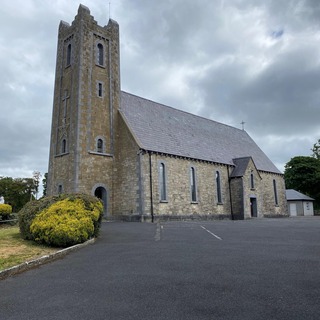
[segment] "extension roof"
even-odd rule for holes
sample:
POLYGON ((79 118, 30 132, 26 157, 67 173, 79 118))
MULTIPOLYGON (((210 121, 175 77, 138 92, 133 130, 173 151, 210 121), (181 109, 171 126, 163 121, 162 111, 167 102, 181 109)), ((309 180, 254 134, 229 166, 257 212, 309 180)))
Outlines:
POLYGON ((272 162, 250 137, 247 132, 215 121, 198 116, 176 109, 139 97, 125 92, 121 92, 121 99, 120 112, 140 148, 144 150, 195 159, 235 166, 233 159, 247 157, 251 157, 258 170, 280 174, 281 173, 272 162))
POLYGON ((241 157, 243 158, 239 158, 233 159, 233 164, 234 162, 235 167, 232 172, 230 176, 232 178, 238 177, 242 177, 244 176, 247 169, 249 163, 252 158, 250 157, 241 157))
POLYGON ((312 201, 316 200, 312 198, 297 191, 293 189, 287 189, 286 192, 286 196, 287 200, 291 201, 296 200, 301 200, 299 201, 305 200, 312 201))

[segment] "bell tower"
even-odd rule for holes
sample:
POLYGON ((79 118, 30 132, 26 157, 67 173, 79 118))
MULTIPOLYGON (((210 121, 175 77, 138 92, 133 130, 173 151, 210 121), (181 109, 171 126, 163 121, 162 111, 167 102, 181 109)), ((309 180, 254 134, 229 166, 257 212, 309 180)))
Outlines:
POLYGON ((76 16, 71 25, 61 20, 59 27, 56 66, 50 149, 47 189, 50 196, 62 193, 84 193, 96 195, 105 201, 105 211, 110 211, 107 203, 112 202, 112 189, 114 158, 115 126, 120 102, 120 72, 119 49, 119 26, 115 21, 109 20, 108 25, 103 27, 98 25, 87 7, 80 5, 76 16))

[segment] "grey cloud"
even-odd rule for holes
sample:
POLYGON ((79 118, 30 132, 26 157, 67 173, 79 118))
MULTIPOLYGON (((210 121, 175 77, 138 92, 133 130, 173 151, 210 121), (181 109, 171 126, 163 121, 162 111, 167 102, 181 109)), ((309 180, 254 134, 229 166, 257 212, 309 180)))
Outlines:
MULTIPOLYGON (((294 155, 309 154, 313 143, 319 138, 319 85, 320 70, 318 42, 320 31, 320 2, 315 0, 262 1, 250 0, 208 0, 204 1, 178 0, 151 1, 146 0, 121 0, 111 3, 111 17, 120 23, 122 89, 159 102, 239 127, 242 120, 246 122, 246 129, 273 161, 282 166, 294 155)), ((51 119, 57 31, 60 19, 71 23, 79 6, 79 1, 36 1, 26 0, 20 3, 20 10, 15 10, 11 1, 5 0, 0 9, 0 84, 0 101, 2 125, 0 129, 0 175, 4 172, 16 172, 15 168, 23 168, 24 172, 36 170, 46 172, 51 119)), ((109 4, 101 0, 87 0, 84 4, 90 8, 91 12, 100 25, 107 24, 109 4)))

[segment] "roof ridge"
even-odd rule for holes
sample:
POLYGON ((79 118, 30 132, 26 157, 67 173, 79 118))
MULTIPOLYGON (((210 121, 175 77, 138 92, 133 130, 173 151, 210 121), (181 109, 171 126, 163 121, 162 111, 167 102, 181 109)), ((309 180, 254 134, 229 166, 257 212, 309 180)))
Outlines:
POLYGON ((121 98, 119 111, 123 112, 124 116, 128 121, 128 125, 142 144, 142 148, 146 150, 153 150, 161 153, 172 154, 189 158, 206 160, 212 162, 231 165, 235 164, 233 159, 242 158, 237 161, 247 162, 252 158, 257 169, 261 171, 276 173, 281 174, 279 170, 249 135, 246 131, 194 114, 123 91, 121 91, 121 98))
POLYGON ((231 160, 238 160, 247 159, 251 158, 252 160, 252 156, 245 156, 241 157, 238 157, 231 160))
POLYGON ((122 93, 136 97, 140 99, 142 99, 161 106, 167 108, 180 112, 184 113, 191 116, 200 118, 207 121, 216 123, 233 129, 238 130, 241 132, 243 132, 247 133, 246 131, 227 124, 208 118, 183 110, 169 106, 159 102, 146 98, 121 90, 121 94, 122 93))

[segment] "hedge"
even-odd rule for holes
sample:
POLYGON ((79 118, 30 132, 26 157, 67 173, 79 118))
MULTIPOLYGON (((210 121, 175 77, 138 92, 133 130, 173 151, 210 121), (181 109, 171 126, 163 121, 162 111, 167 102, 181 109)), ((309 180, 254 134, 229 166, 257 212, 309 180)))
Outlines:
POLYGON ((74 195, 63 195, 43 198, 39 200, 28 203, 19 213, 19 225, 21 234, 24 239, 37 241, 52 246, 64 247, 83 242, 92 237, 98 236, 103 212, 103 205, 99 199, 85 194, 76 194, 74 195))
POLYGON ((3 220, 7 220, 11 214, 12 212, 12 206, 8 204, 0 204, 0 218, 3 220))

